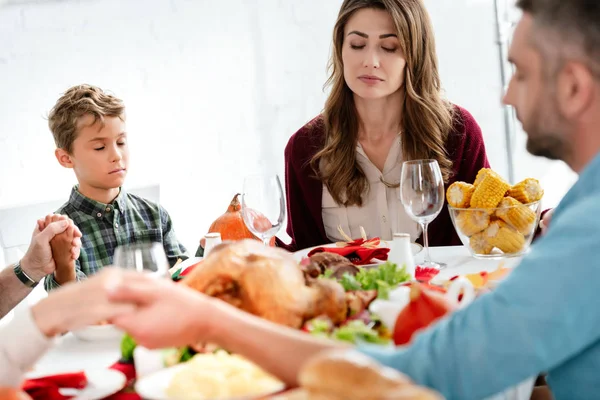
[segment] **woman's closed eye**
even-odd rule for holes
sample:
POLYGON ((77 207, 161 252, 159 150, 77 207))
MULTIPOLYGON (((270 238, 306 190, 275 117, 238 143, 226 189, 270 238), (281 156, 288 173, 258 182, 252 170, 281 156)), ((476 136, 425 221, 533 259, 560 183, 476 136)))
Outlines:
MULTIPOLYGON (((390 53, 394 53, 397 51, 397 47, 388 47, 382 46, 381 48, 386 52, 390 53)), ((361 50, 365 48, 365 45, 357 45, 351 44, 350 47, 354 50, 361 50)))
POLYGON ((104 149, 105 148, 103 145, 102 147, 96 148, 93 149, 96 151, 100 151, 104 149))

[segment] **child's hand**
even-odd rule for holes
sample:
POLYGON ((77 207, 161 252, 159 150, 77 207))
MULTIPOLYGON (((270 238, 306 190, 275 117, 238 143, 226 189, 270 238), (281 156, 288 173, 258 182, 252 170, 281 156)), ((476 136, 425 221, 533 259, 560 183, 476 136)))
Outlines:
MULTIPOLYGON (((43 231, 50 223, 58 221, 66 220, 70 222, 70 226, 73 230, 73 239, 71 249, 71 256, 73 260, 78 259, 80 254, 82 233, 80 231, 67 216, 57 214, 46 215, 46 217, 37 221, 39 231, 43 231)), ((67 229, 62 233, 67 235, 67 229)))
MULTIPOLYGON (((81 234, 77 228, 72 223, 66 231, 56 236, 49 242, 52 250, 52 255, 55 262, 56 268, 54 275, 57 283, 62 284, 76 280, 76 276, 75 261, 79 255, 81 244, 80 238, 81 234)), ((59 215, 52 215, 46 217, 45 223, 49 223, 61 220, 67 217, 59 215)))

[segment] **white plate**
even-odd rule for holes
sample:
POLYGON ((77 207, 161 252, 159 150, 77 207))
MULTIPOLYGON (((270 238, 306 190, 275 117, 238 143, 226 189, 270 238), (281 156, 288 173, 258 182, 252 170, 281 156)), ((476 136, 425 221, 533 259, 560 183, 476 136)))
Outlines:
MULTIPOLYGON (((135 386, 136 393, 142 398, 146 400, 178 400, 167 396, 166 391, 175 374, 186 366, 185 364, 180 364, 156 372, 137 379, 135 386)), ((252 397, 235 398, 231 398, 227 400, 248 400, 264 398, 263 397, 272 393, 265 393, 265 394, 252 397)), ((282 387, 274 393, 284 389, 283 384, 282 387)))
POLYGON ((122 338, 124 334, 124 332, 118 329, 112 324, 106 324, 104 325, 99 325, 89 326, 72 332, 74 336, 83 341, 93 341, 114 340, 122 338))
MULTIPOLYGON (((325 247, 330 248, 338 246, 334 243, 317 246, 297 251, 293 253, 296 259, 299 261, 308 256, 308 255, 313 249, 321 247, 325 247)), ((421 252, 423 248, 420 244, 416 243, 411 243, 411 249, 414 257, 421 252)), ((376 262, 368 265, 364 265, 363 267, 367 266, 371 266, 383 263, 383 261, 375 260, 376 262)), ((388 248, 390 247, 382 242, 379 247, 388 248)))
MULTIPOLYGON (((103 399, 122 390, 125 386, 127 381, 125 375, 118 371, 109 369, 102 369, 100 370, 84 370, 88 381, 86 388, 80 390, 74 389, 60 389, 60 393, 66 396, 75 396, 71 400, 98 400, 103 399)), ((47 376, 55 375, 56 373, 51 374, 31 372, 26 375, 26 379, 32 379, 41 378, 47 376)))

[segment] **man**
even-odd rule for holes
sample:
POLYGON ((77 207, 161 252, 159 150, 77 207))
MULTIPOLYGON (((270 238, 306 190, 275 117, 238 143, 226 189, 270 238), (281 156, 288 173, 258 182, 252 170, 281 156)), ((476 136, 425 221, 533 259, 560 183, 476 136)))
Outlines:
MULTIPOLYGON (((380 361, 405 373, 418 383, 438 390, 448 399, 481 399, 499 392, 541 372, 548 371, 548 382, 556 399, 596 399, 600 390, 600 315, 593 305, 598 303, 600 232, 600 23, 600 2, 596 0, 519 0, 517 5, 525 12, 516 29, 510 52, 516 71, 504 101, 515 107, 528 135, 527 148, 532 154, 565 161, 581 177, 553 213, 551 229, 535 245, 522 262, 498 288, 419 334, 410 345, 395 350, 370 348, 361 349, 380 361)), ((293 385, 301 365, 316 352, 339 345, 269 323, 214 300, 169 283, 141 276, 115 289, 113 300, 136 302, 139 307, 135 314, 116 318, 114 322, 131 333, 141 344, 152 347, 190 343, 200 339, 213 342, 248 358, 293 385)))
POLYGON ((14 265, 3 269, 0 273, 0 319, 8 313, 28 295, 47 274, 53 273, 56 266, 53 255, 53 251, 58 252, 65 249, 70 252, 73 259, 78 259, 81 243, 81 233, 66 216, 52 215, 38 221, 29 247, 23 259, 14 265), (63 238, 73 238, 71 243, 62 243, 63 238))

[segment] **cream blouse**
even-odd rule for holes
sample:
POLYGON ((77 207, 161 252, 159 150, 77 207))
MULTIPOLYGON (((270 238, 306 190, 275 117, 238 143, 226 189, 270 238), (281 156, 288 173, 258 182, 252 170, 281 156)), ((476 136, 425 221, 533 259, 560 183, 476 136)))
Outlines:
POLYGON ((381 176, 388 184, 396 184, 400 182, 402 162, 402 152, 399 139, 391 147, 384 166, 383 173, 371 162, 359 142, 357 146, 357 161, 363 170, 369 182, 370 188, 367 194, 363 194, 363 207, 353 206, 345 207, 337 204, 325 186, 323 186, 322 205, 322 216, 327 237, 333 242, 344 240, 338 230, 338 226, 342 227, 343 231, 352 238, 356 239, 361 237, 360 226, 364 228, 368 238, 379 237, 384 240, 392 240, 392 233, 409 233, 413 242, 420 236, 421 232, 420 226, 407 215, 401 202, 399 188, 389 188, 380 180, 381 176))
POLYGON ((30 308, 21 312, 16 312, 13 320, 5 326, 0 329, 0 386, 19 387, 26 373, 45 353, 54 343, 54 339, 46 338, 37 325, 34 320, 30 308))

